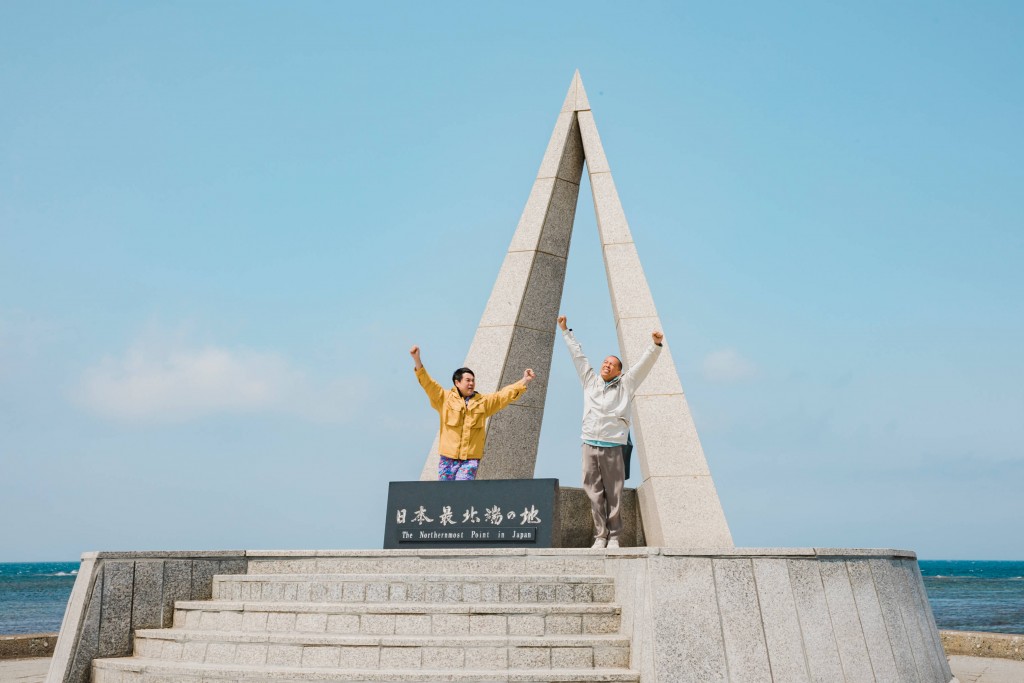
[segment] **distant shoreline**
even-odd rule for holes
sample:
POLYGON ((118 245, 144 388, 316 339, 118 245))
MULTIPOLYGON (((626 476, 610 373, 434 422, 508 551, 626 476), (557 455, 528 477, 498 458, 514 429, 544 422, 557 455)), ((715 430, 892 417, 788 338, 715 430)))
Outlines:
POLYGON ((57 639, 58 633, 38 633, 35 634, 0 635, 0 660, 33 657, 52 657, 57 639))

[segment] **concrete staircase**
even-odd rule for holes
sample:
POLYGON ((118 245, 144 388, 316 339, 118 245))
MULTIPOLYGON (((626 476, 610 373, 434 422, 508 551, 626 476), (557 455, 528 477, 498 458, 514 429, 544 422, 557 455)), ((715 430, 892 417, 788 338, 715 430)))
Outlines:
POLYGON ((249 574, 214 576, 212 601, 177 601, 172 628, 136 630, 133 657, 93 661, 93 683, 146 683, 232 681, 444 681, 477 682, 508 681, 553 682, 639 681, 639 673, 630 669, 630 640, 620 634, 620 615, 612 579, 605 574, 603 551, 554 551, 550 554, 506 555, 499 551, 361 551, 325 557, 302 556, 249 561, 249 574))

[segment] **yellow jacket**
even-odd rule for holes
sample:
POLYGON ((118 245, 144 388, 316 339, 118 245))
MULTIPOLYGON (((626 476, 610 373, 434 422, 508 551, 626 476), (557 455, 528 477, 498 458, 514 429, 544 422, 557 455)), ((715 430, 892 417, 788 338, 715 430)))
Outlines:
POLYGON ((486 419, 519 398, 527 389, 522 383, 511 384, 492 394, 474 393, 467 402, 455 386, 446 392, 422 367, 415 371, 418 380, 428 397, 432 407, 440 413, 440 454, 453 459, 465 460, 483 458, 486 419))

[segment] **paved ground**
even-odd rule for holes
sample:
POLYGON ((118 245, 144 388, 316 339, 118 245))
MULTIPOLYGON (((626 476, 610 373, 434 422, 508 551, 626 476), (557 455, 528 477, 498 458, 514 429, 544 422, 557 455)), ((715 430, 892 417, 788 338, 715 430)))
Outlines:
POLYGON ((1024 662, 1004 659, 986 658, 963 656, 954 656, 949 658, 952 671, 961 683, 1024 683, 1024 662))
POLYGON ((27 659, 18 659, 0 660, 0 683, 43 683, 50 663, 50 658, 29 658, 27 659))
MULTIPOLYGON (((1024 662, 1000 659, 959 656, 954 656, 949 659, 953 673, 961 683, 1024 683, 1024 662)), ((50 660, 49 658, 0 660, 0 683, 42 683, 45 679, 50 660)))

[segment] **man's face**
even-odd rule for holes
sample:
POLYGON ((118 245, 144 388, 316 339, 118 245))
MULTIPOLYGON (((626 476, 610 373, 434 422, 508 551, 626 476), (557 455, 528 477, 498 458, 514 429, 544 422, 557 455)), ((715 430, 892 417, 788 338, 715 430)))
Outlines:
POLYGON ((621 372, 621 365, 615 356, 607 356, 604 360, 601 366, 600 373, 601 378, 606 382, 611 380, 618 376, 621 372))
POLYGON ((470 373, 464 373, 461 378, 455 382, 455 386, 463 397, 469 397, 474 393, 475 387, 475 376, 470 373))

